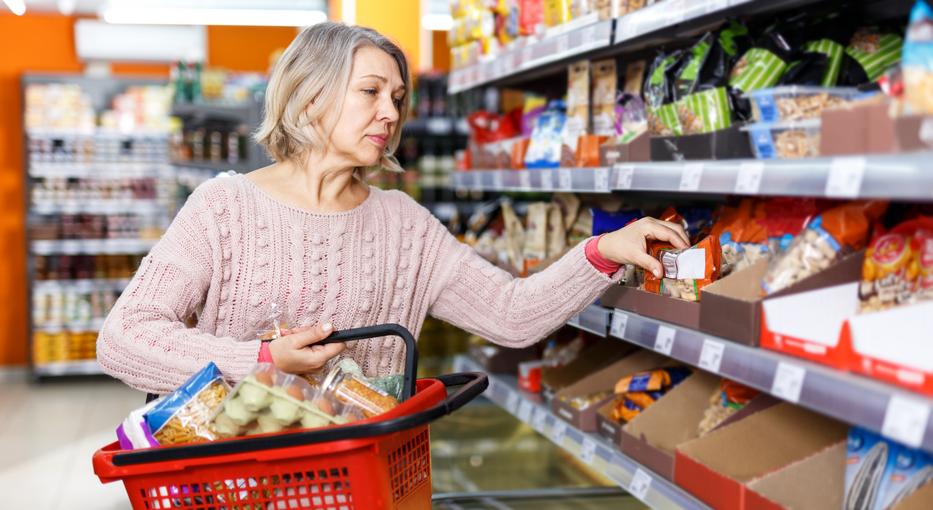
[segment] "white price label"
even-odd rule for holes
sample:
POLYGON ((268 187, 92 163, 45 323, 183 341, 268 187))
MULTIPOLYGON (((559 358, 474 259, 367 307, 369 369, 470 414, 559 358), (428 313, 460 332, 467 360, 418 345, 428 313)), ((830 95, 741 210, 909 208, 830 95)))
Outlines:
POLYGON ((569 38, 569 34, 562 34, 557 37, 556 43, 557 45, 557 49, 556 54, 563 54, 569 51, 569 47, 570 43, 569 38))
POLYGON ((669 357, 672 351, 676 334, 676 330, 672 328, 664 326, 659 326, 656 337, 654 348, 655 351, 669 357))
POLYGON ((632 187, 635 167, 631 165, 622 165, 616 164, 614 168, 616 172, 616 188, 622 190, 630 190, 632 187))
POLYGON ((775 396, 796 404, 800 398, 806 374, 806 369, 800 366, 789 363, 779 362, 776 370, 771 392, 775 396))
POLYGON ((533 46, 527 45, 522 49, 521 54, 521 66, 526 67, 530 66, 533 61, 533 46))
POLYGON ((559 169, 558 172, 559 186, 561 190, 567 191, 571 191, 573 188, 573 177, 572 170, 566 169, 559 169))
POLYGON ((616 38, 616 42, 622 42, 634 38, 638 31, 637 25, 631 20, 632 16, 628 15, 617 20, 617 29, 618 33, 616 38))
POLYGON ((560 446, 562 445, 565 435, 566 435, 567 425, 566 423, 558 419, 555 422, 551 430, 551 435, 553 442, 560 446))
POLYGON ((506 410, 513 414, 517 414, 519 405, 521 400, 518 394, 514 391, 510 391, 506 403, 506 410))
POLYGON ((523 400, 520 405, 518 412, 518 416, 520 420, 527 423, 531 423, 532 414, 534 410, 534 406, 531 402, 527 400, 523 400))
POLYGON ((680 191, 696 191, 699 189, 702 178, 704 167, 703 163, 688 163, 684 165, 681 177, 679 188, 680 191))
POLYGON ((725 347, 723 343, 721 342, 708 339, 704 339, 699 362, 699 367, 709 372, 715 373, 719 373, 725 347))
POLYGON ((706 0, 704 7, 704 14, 710 14, 719 10, 724 6, 722 0, 706 0))
POLYGON ((526 171, 519 171, 520 189, 524 191, 531 190, 532 188, 531 179, 531 175, 530 171, 524 170, 526 171))
POLYGON ((610 173, 609 168, 601 167, 594 170, 594 187, 596 192, 606 193, 610 191, 610 173))
POLYGON ((532 425, 534 429, 543 434, 546 428, 546 422, 548 413, 542 408, 540 408, 535 411, 534 416, 532 421, 532 425))
POLYGON ((862 182, 867 164, 865 158, 854 157, 856 158, 836 158, 832 160, 826 185, 825 194, 827 197, 838 198, 854 198, 858 196, 861 189, 862 182))
POLYGON ((610 334, 615 337, 624 339, 627 327, 627 324, 629 316, 625 313, 619 310, 615 310, 613 313, 610 331, 610 334))
POLYGON ((912 447, 917 448, 921 446, 931 413, 931 406, 924 402, 910 398, 895 395, 889 400, 884 419, 882 429, 883 435, 912 447))
POLYGON ((735 193, 740 194, 756 194, 759 192, 764 169, 764 163, 760 162, 745 162, 740 165, 735 187, 735 193))
POLYGON ((492 173, 493 181, 493 189, 499 191, 503 190, 505 186, 504 185, 504 177, 502 171, 495 171, 492 173))
POLYGON ((589 437, 584 437, 581 449, 581 453, 580 456, 582 460, 588 464, 592 465, 595 459, 595 456, 597 445, 596 441, 589 437))
POLYGON ((651 487, 652 479, 650 475, 640 468, 637 467, 627 491, 641 501, 645 501, 647 494, 651 487))
POLYGON ((554 190, 553 175, 553 171, 545 169, 541 171, 541 186, 542 190, 550 191, 554 190))

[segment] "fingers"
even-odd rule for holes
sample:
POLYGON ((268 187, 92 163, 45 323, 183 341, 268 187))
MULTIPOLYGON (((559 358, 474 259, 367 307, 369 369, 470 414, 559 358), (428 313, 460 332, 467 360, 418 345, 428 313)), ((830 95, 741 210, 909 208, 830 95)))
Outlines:
POLYGON ((638 251, 633 254, 631 258, 633 264, 642 268, 647 271, 651 272, 656 278, 663 278, 663 270, 661 262, 643 251, 638 251))
POLYGON ((674 223, 657 220, 646 223, 646 230, 645 234, 648 238, 671 243, 675 248, 684 249, 690 246, 688 238, 682 226, 674 223))
POLYGON ((302 328, 295 328, 303 330, 290 335, 293 348, 303 348, 318 342, 330 336, 333 332, 333 325, 329 323, 322 323, 306 329, 302 328))

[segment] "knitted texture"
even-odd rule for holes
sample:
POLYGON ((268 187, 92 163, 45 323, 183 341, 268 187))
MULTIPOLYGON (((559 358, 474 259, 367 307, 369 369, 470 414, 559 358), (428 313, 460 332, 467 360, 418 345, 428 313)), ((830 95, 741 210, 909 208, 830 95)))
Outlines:
MULTIPOLYGON (((370 188, 369 198, 352 210, 336 213, 311 213, 274 200, 243 175, 212 179, 197 188, 158 243, 143 260, 138 271, 107 317, 97 340, 98 361, 105 372, 144 392, 165 393, 173 390, 212 360, 231 382, 245 377, 256 362, 261 342, 248 336, 276 302, 295 326, 331 321, 337 330, 386 323, 401 323, 417 338, 427 313, 502 345, 521 348, 542 339, 591 302, 622 275, 611 277, 596 270, 585 258, 583 242, 543 272, 524 279, 513 278, 455 239, 431 213, 404 193, 370 188)), ((382 376, 403 371, 404 345, 399 338, 390 337, 349 343, 343 355, 354 358, 368 376, 382 376)))

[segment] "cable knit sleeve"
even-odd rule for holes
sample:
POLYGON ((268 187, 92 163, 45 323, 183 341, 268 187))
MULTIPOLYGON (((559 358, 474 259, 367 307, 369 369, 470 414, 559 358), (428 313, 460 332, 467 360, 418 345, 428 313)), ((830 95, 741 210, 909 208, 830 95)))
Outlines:
POLYGON ((575 247, 545 270, 526 278, 515 278, 486 260, 470 247, 458 241, 438 223, 435 228, 441 229, 439 247, 431 292, 432 305, 430 311, 432 315, 496 343, 510 347, 523 347, 533 344, 563 325, 574 315, 596 300, 610 285, 619 281, 623 272, 619 271, 612 276, 599 272, 585 257, 585 241, 575 247))
POLYGON ((163 393, 172 391, 212 360, 229 380, 238 380, 244 377, 255 363, 260 346, 258 341, 241 342, 229 337, 220 337, 186 326, 186 322, 202 307, 211 283, 215 267, 219 267, 220 259, 211 231, 218 228, 210 214, 213 197, 206 197, 207 190, 212 184, 208 182, 197 189, 173 221, 162 238, 143 260, 136 274, 111 310, 98 336, 97 347, 98 362, 106 373, 141 391, 163 393))

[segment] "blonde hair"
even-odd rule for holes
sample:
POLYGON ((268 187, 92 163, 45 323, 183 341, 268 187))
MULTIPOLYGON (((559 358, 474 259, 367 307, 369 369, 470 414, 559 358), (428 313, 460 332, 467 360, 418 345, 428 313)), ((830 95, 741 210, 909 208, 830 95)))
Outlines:
POLYGON ((266 91, 263 121, 253 137, 277 161, 295 160, 312 151, 325 149, 329 134, 323 132, 320 121, 329 108, 337 107, 335 118, 339 117, 344 97, 348 89, 353 58, 359 47, 370 46, 383 50, 397 62, 405 88, 397 124, 385 152, 376 165, 363 171, 381 168, 401 172, 402 168, 393 155, 399 144, 402 126, 407 118, 407 106, 411 87, 407 61, 401 49, 389 39, 372 29, 332 22, 325 22, 305 28, 291 43, 273 68, 266 91))

